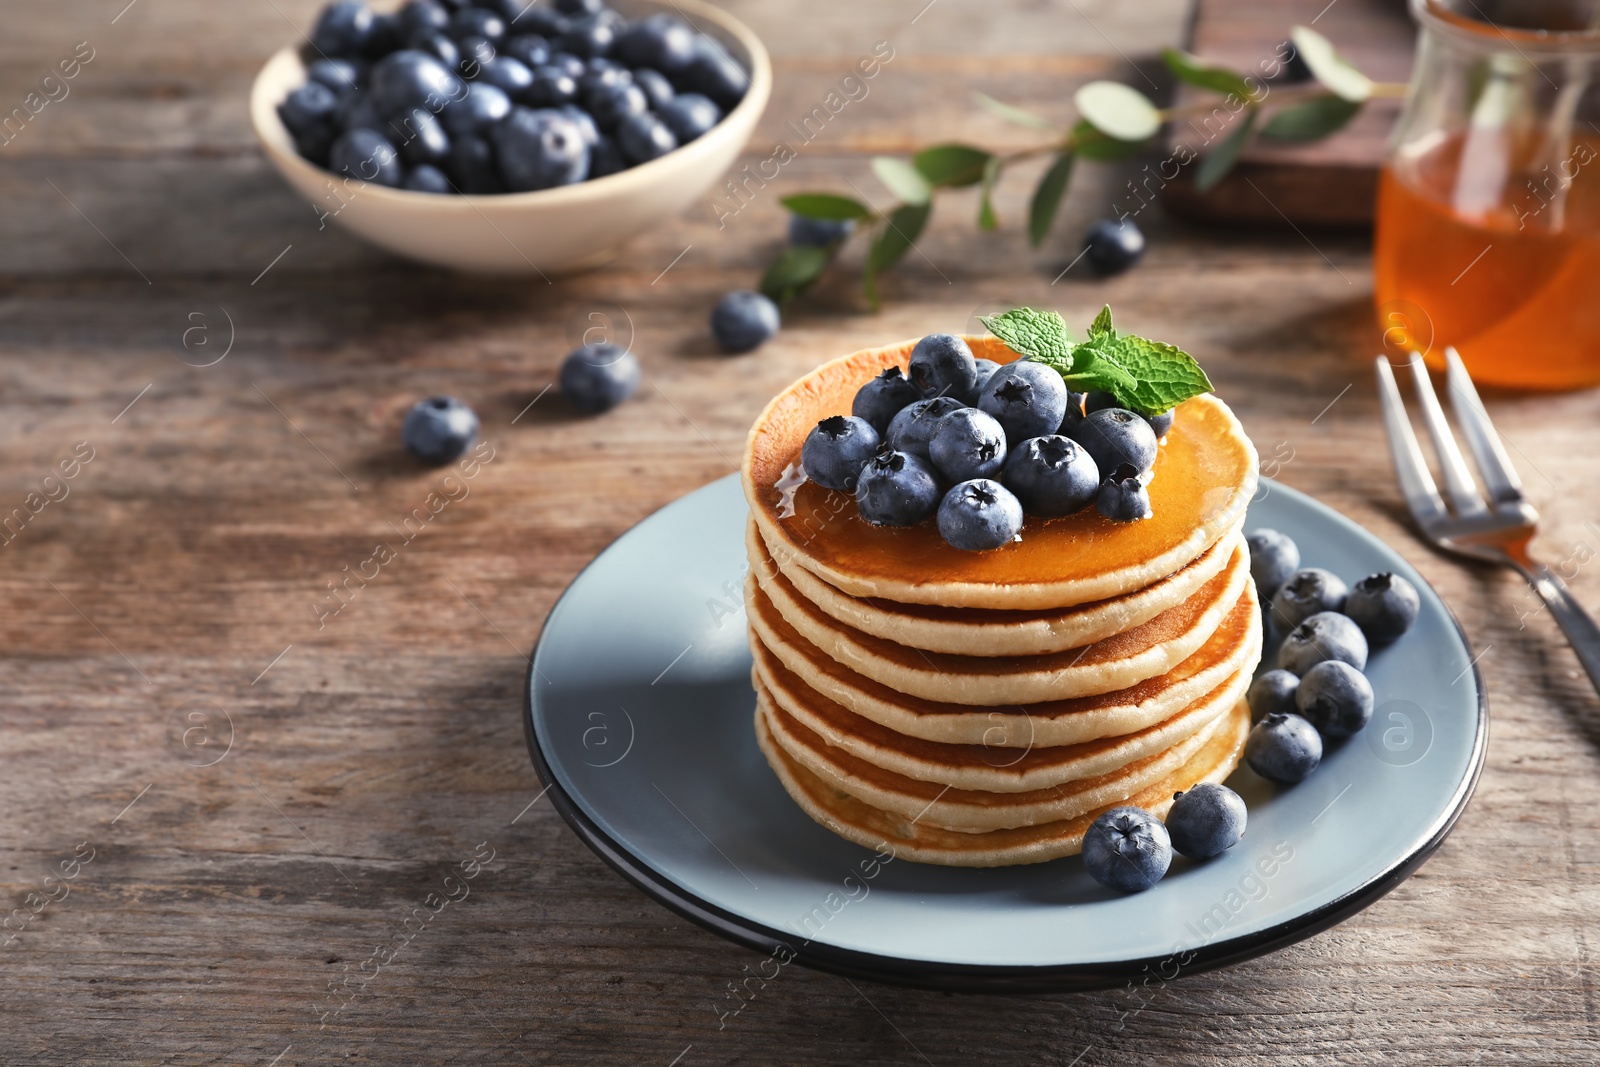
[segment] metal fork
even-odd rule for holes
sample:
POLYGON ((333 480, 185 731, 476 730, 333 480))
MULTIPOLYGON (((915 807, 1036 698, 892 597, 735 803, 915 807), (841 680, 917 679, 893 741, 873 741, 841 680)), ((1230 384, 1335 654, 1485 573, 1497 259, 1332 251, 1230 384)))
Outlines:
POLYGON ((1465 368, 1453 346, 1446 348, 1447 386, 1454 414, 1490 499, 1484 500, 1451 433, 1422 358, 1414 352, 1410 365, 1425 424, 1436 450, 1448 500, 1439 493, 1411 425, 1389 361, 1380 355, 1376 362, 1380 402, 1400 486, 1410 511, 1427 539, 1446 551, 1516 569, 1528 581, 1562 629, 1595 688, 1600 692, 1600 628, 1577 602, 1556 572, 1529 556, 1529 544, 1537 530, 1538 512, 1524 499, 1521 484, 1465 368))

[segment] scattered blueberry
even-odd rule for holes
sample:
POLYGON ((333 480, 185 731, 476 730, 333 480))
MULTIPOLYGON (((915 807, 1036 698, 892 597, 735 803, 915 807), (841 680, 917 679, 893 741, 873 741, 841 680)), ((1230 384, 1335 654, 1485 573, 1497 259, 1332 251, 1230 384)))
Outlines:
POLYGON ((859 417, 833 416, 819 422, 806 438, 802 450, 802 465, 807 477, 825 488, 854 493, 861 470, 877 451, 881 437, 871 424, 859 417))
POLYGON ((310 36, 312 48, 319 54, 331 57, 350 57, 365 54, 373 31, 373 14, 366 4, 357 0, 338 0, 322 10, 310 36))
POLYGON ((1138 470, 1131 464, 1124 463, 1114 468, 1101 486, 1095 498, 1096 508, 1102 516, 1116 522, 1133 522, 1150 518, 1153 514, 1147 488, 1138 470))
POLYGON ((440 194, 453 192, 450 180, 438 167, 427 164, 415 166, 406 176, 401 186, 410 191, 440 194))
POLYGON ((1375 699, 1371 684, 1361 671, 1348 663, 1336 660, 1327 660, 1313 666, 1303 675, 1295 697, 1299 713, 1326 738, 1337 739, 1348 737, 1365 727, 1373 714, 1375 699))
POLYGON ((398 187, 403 179, 403 170, 397 150, 382 134, 370 129, 353 129, 343 134, 332 144, 329 155, 329 169, 338 174, 346 174, 353 178, 385 186, 398 187))
POLYGON ((1109 888, 1131 893, 1148 889, 1161 879, 1169 869, 1172 857, 1172 844, 1167 828, 1149 812, 1135 806, 1122 806, 1105 811, 1092 823, 1083 840, 1082 852, 1085 869, 1099 883, 1109 888))
POLYGON ((617 57, 634 67, 646 67, 669 75, 684 70, 694 57, 695 36, 691 28, 677 18, 665 13, 658 13, 631 24, 616 39, 613 50, 617 57))
POLYGON ((831 220, 817 219, 798 214, 791 214, 788 229, 788 240, 792 245, 827 247, 847 238, 854 230, 854 220, 831 220))
POLYGON ((1347 586, 1337 575, 1320 568, 1304 568, 1291 575, 1278 589, 1271 601, 1271 622, 1281 631, 1291 630, 1309 617, 1320 612, 1337 612, 1342 610, 1347 596, 1347 586))
POLYGON ((939 506, 941 495, 937 477, 928 462, 921 457, 900 451, 888 451, 880 453, 863 467, 855 490, 859 516, 873 525, 897 527, 914 525, 928 519, 939 506))
POLYGON ((946 542, 956 548, 969 551, 982 551, 997 548, 1015 540, 1023 525, 1023 509, 1015 496, 998 482, 983 477, 958 483, 946 493, 938 508, 937 521, 940 534, 946 542))
POLYGON ((1206 782, 1201 782, 1176 795, 1165 821, 1173 850, 1179 854, 1194 859, 1208 859, 1221 854, 1240 840, 1246 830, 1247 806, 1240 795, 1224 785, 1206 782))
POLYGON ((610 410, 633 394, 641 378, 638 360, 628 351, 614 344, 602 342, 582 346, 569 353, 562 365, 559 376, 559 387, 567 402, 583 413, 595 414, 610 410))
POLYGON ((685 93, 675 97, 660 108, 659 113, 661 119, 675 135, 679 144, 686 144, 708 132, 720 121, 722 114, 717 105, 707 97, 697 93, 685 93))
POLYGON ((976 408, 962 407, 940 419, 928 446, 929 457, 946 480, 953 482, 995 478, 1000 472, 1006 460, 1007 437, 1001 425, 991 416, 976 408))
POLYGON ((1008 440, 1017 441, 1052 434, 1060 425, 1066 410, 1068 392, 1059 373, 1050 367, 1027 360, 1018 360, 993 372, 979 394, 977 407, 992 416, 1004 430, 1008 440))
POLYGON ((939 421, 945 416, 966 406, 956 399, 948 396, 937 396, 914 402, 897 413, 890 422, 884 438, 890 448, 914 454, 925 459, 929 459, 929 446, 939 421))
POLYGON ((1322 737, 1311 723, 1297 714, 1276 712, 1266 716, 1252 728, 1244 747, 1244 761, 1261 777, 1284 784, 1293 784, 1306 778, 1320 763, 1323 750, 1322 737))
POLYGON ((964 340, 951 334, 934 334, 923 337, 913 348, 909 363, 909 376, 924 397, 947 396, 962 400, 972 393, 976 379, 976 363, 970 348, 964 340))
POLYGON ((1143 234, 1131 219, 1118 220, 1101 220, 1092 224, 1086 233, 1084 241, 1084 254, 1089 266, 1100 276, 1110 276, 1119 274, 1134 266, 1143 254, 1145 243, 1143 234))
POLYGON ((776 334, 780 326, 780 315, 778 307, 771 299, 760 293, 741 289, 725 295, 714 308, 711 317, 711 331, 718 344, 729 353, 741 353, 753 350, 776 334))
POLYGON ((1258 720, 1274 713, 1293 713, 1297 711, 1294 696, 1301 680, 1295 673, 1282 669, 1274 669, 1265 672, 1253 681, 1247 693, 1247 701, 1253 716, 1258 720))
POLYGON ((867 420, 883 436, 887 435, 891 421, 903 409, 920 398, 920 393, 898 366, 891 366, 864 384, 858 391, 852 403, 852 415, 867 420))
POLYGON ((432 463, 446 463, 460 456, 478 435, 479 421, 472 409, 454 397, 436 396, 418 402, 406 415, 402 429, 402 439, 407 450, 422 460, 432 463))
POLYGON ((1278 666, 1303 677, 1316 664, 1330 660, 1347 663, 1358 671, 1364 669, 1368 656, 1368 643, 1360 628, 1344 614, 1329 611, 1314 614, 1306 618, 1284 638, 1278 653, 1278 666))
POLYGON ((1260 601, 1269 602, 1281 586, 1299 569, 1301 558, 1297 544, 1287 535, 1270 528, 1261 528, 1247 532, 1246 541, 1250 554, 1251 571, 1260 601))
POLYGON ((1357 582, 1348 595, 1343 610, 1362 630, 1372 644, 1386 644, 1397 639, 1413 625, 1420 611, 1420 598, 1417 590, 1406 578, 1387 572, 1370 575, 1357 582))
POLYGON ((1159 446, 1155 435, 1148 422, 1133 412, 1118 407, 1090 412, 1069 434, 1091 454, 1101 472, 1112 471, 1123 464, 1132 465, 1139 474, 1150 470, 1156 458, 1159 446))
POLYGON ((678 146, 677 138, 659 118, 648 111, 627 116, 620 122, 616 133, 617 141, 625 158, 636 164, 648 162, 664 155, 678 146))
POLYGON ((1091 456, 1076 442, 1064 436, 1052 435, 1031 438, 1012 448, 1002 474, 1002 483, 1017 496, 1026 513, 1045 517, 1066 515, 1080 510, 1093 501, 1099 488, 1099 473, 1091 456))
POLYGON ((530 191, 579 182, 585 177, 589 164, 589 152, 580 129, 570 118, 555 110, 531 110, 516 106, 508 117, 491 129, 490 137, 495 149, 501 177, 510 191, 530 191))
POLYGON ((418 50, 402 50, 386 56, 373 67, 370 76, 370 99, 380 115, 389 116, 404 114, 414 108, 436 106, 442 107, 446 101, 459 98, 465 90, 461 81, 434 56, 418 50))

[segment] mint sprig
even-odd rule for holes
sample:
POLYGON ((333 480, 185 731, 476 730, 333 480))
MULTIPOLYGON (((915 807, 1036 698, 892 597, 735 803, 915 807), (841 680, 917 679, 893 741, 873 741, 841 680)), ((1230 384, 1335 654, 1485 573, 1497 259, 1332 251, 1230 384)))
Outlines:
POLYGON ((1149 417, 1161 414, 1187 399, 1213 390, 1214 386, 1192 356, 1173 345, 1115 331, 1109 306, 1105 306, 1089 327, 1086 341, 1074 344, 1069 338, 1064 320, 1055 312, 1024 308, 980 319, 987 328, 1021 356, 1054 368, 1070 388, 1082 392, 1100 390, 1112 394, 1120 405, 1149 417))

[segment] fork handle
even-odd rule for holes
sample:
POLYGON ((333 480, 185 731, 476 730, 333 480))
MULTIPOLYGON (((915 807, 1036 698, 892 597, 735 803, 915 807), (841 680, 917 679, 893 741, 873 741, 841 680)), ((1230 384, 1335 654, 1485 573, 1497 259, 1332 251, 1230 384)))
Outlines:
POLYGON ((1543 601, 1564 633, 1595 688, 1600 693, 1600 627, 1578 603, 1560 577, 1543 563, 1513 559, 1513 565, 1520 571, 1543 601))

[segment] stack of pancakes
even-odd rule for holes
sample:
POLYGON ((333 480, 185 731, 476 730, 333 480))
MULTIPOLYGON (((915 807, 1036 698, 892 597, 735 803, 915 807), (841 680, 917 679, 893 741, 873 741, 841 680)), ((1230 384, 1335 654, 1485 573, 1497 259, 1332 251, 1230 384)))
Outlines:
MULTIPOLYGON (((1158 456, 1149 488, 1154 516, 1136 523, 1112 524, 1093 509, 1050 521, 1029 516, 1020 541, 990 552, 967 553, 943 543, 933 522, 910 528, 879 528, 858 518, 853 498, 803 480, 798 461, 804 438, 820 419, 849 411, 856 389, 887 366, 905 366, 914 340, 837 359, 791 386, 769 405, 750 434, 741 474, 751 510, 745 595, 754 661, 757 741, 789 794, 816 821, 863 846, 890 846, 899 858, 963 867, 1038 862, 1079 852, 1084 831, 1104 809, 1130 803, 1164 815, 1175 793, 1201 781, 1223 781, 1236 765, 1250 722, 1243 696, 1260 657, 1262 627, 1240 524, 1256 484, 1256 453, 1226 405, 1210 395, 1184 402, 1158 456)), ((976 355, 1003 363, 1019 358, 995 338, 968 337, 976 355)))

